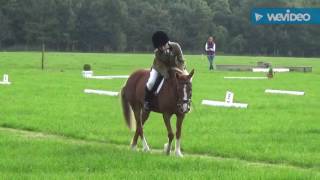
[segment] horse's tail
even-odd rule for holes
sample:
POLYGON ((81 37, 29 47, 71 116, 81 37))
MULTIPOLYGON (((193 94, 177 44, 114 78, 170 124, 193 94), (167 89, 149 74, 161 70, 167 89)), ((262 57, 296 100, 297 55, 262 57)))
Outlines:
POLYGON ((132 127, 132 110, 128 100, 126 99, 125 94, 125 90, 126 90, 124 86, 121 91, 121 101, 123 114, 125 121, 127 125, 131 130, 132 127))

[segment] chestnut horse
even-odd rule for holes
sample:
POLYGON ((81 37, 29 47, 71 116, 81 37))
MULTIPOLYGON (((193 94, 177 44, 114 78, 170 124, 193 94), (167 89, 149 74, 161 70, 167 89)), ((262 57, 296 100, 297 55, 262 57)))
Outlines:
MULTIPOLYGON (((171 146, 174 136, 170 121, 171 117, 175 114, 177 118, 176 127, 176 139, 175 154, 180 157, 183 157, 180 146, 181 140, 181 131, 182 123, 186 113, 190 112, 190 107, 192 91, 192 86, 191 82, 194 71, 193 69, 189 74, 185 71, 183 72, 177 68, 170 71, 170 77, 164 80, 162 88, 153 98, 151 105, 151 111, 162 113, 165 125, 168 132, 168 143, 165 143, 164 150, 168 156, 170 154, 171 146)), ((150 71, 144 70, 138 70, 131 75, 124 86, 121 91, 121 99, 123 112, 126 123, 130 129, 133 126, 131 114, 132 110, 136 121, 136 131, 131 143, 131 148, 136 149, 138 138, 140 135, 142 142, 144 151, 148 151, 150 150, 143 132, 143 125, 147 120, 150 113, 143 110, 145 87, 150 71)))

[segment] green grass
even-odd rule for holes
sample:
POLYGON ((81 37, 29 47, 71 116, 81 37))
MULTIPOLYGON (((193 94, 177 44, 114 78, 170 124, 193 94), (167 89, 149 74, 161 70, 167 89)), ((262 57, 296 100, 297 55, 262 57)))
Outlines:
MULTIPOLYGON (((124 150, 117 154, 112 144, 128 145, 133 134, 125 126, 118 98, 84 94, 84 88, 102 89, 119 91, 126 80, 88 80, 81 77, 82 66, 87 63, 91 64, 96 75, 126 75, 140 68, 150 68, 153 58, 152 54, 96 54, 74 53, 46 53, 45 71, 40 70, 41 53, 12 53, 2 52, 0 56, 0 76, 7 72, 13 84, 9 86, 0 86, 0 126, 37 131, 91 141, 103 141, 112 145, 91 144, 83 146, 85 157, 77 166, 82 151, 79 145, 41 140, 27 142, 22 138, 14 138, 5 133, 1 133, 2 144, 23 144, 14 151, 18 157, 10 163, 4 152, 0 154, 1 166, 7 164, 8 168, 19 169, 17 173, 6 171, 6 177, 43 176, 50 173, 54 177, 88 177, 87 173, 79 170, 87 162, 99 170, 89 173, 93 177, 104 177, 106 172, 119 178, 126 177, 127 173, 136 174, 141 177, 182 177, 186 178, 209 177, 255 179, 260 178, 294 179, 292 177, 309 179, 320 172, 320 109, 320 59, 304 58, 238 57, 234 56, 220 56, 216 58, 217 64, 254 64, 258 61, 269 61, 274 65, 313 66, 313 73, 278 73, 273 80, 224 80, 223 76, 262 76, 263 74, 247 72, 208 72, 207 67, 207 60, 195 55, 186 56, 188 69, 195 68, 195 74, 193 82, 193 111, 187 116, 183 125, 182 145, 186 154, 194 153, 235 159, 216 162, 211 160, 187 158, 182 160, 160 155, 145 155, 124 150), (232 90, 235 94, 235 101, 250 104, 248 109, 230 109, 202 106, 201 99, 223 100, 227 90, 232 90), (293 90, 301 90, 306 92, 305 96, 272 95, 263 93, 266 88, 293 90), (297 169, 268 167, 247 167, 245 163, 236 159, 252 162, 270 163, 297 167, 297 169), (44 156, 51 155, 50 147, 55 147, 59 152, 57 156, 62 158, 61 162, 54 161, 55 157, 38 163, 31 160, 37 157, 37 151, 44 156), (107 170, 103 169, 109 162, 116 163, 117 157, 123 160, 113 166, 118 168, 107 170), (20 161, 36 168, 26 175, 27 168, 20 161), (29 159, 23 156, 23 148, 29 149, 29 159), (148 161, 146 171, 142 170, 142 161, 148 161), (125 158, 132 159, 131 165, 127 167, 125 158), (69 163, 71 169, 61 167, 69 163), (203 170, 207 165, 214 170, 203 170), (310 173, 300 172, 299 168, 304 169, 310 173), (139 171, 131 168, 131 166, 138 166, 139 171), (124 170, 118 170, 122 166, 124 170)), ((152 113, 145 127, 145 134, 151 148, 161 149, 167 140, 166 130, 161 115, 152 113)), ((9 146, 5 151, 11 151, 9 146)))
POLYGON ((84 141, 53 136, 47 136, 36 134, 20 132, 13 132, 9 130, 2 130, 0 133, 1 138, 0 143, 2 147, 0 150, 1 155, 0 164, 0 179, 33 179, 37 178, 42 179, 138 179, 254 179, 267 178, 274 179, 278 178, 285 179, 301 179, 306 178, 310 179, 318 177, 317 173, 302 169, 283 167, 274 167, 266 165, 261 165, 249 164, 236 160, 228 160, 208 159, 196 157, 191 157, 182 159, 156 154, 136 153, 126 149, 102 143, 84 141))

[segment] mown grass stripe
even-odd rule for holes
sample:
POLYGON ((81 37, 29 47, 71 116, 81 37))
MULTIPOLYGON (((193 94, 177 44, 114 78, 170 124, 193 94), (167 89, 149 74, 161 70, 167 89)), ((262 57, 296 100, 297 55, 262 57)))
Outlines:
MULTIPOLYGON (((55 140, 64 142, 68 143, 81 144, 95 144, 99 145, 104 144, 113 145, 115 149, 116 148, 121 149, 130 149, 128 145, 114 144, 116 143, 94 140, 90 140, 75 138, 73 137, 43 132, 32 131, 21 129, 5 127, 0 127, 0 131, 7 132, 14 134, 18 134, 29 138, 42 138, 55 140)), ((188 158, 199 158, 212 160, 219 161, 238 161, 245 164, 249 166, 262 167, 267 167, 288 168, 303 171, 318 171, 313 168, 294 165, 283 163, 272 163, 261 161, 252 161, 239 158, 231 157, 213 156, 213 155, 194 153, 184 153, 185 157, 188 158)), ((158 149, 151 149, 151 154, 162 154, 164 150, 158 149)), ((172 155, 175 153, 171 153, 172 155)))

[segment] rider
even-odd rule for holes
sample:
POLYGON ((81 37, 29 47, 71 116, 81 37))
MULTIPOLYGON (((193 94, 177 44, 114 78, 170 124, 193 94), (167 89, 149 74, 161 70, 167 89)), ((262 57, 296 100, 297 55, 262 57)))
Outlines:
POLYGON ((172 68, 177 68, 183 71, 185 69, 185 65, 182 51, 180 46, 178 43, 169 41, 169 39, 166 33, 162 31, 158 31, 153 34, 152 39, 155 55, 152 68, 151 67, 150 75, 145 87, 144 108, 145 111, 150 111, 152 98, 155 91, 158 87, 164 77, 165 79, 169 77, 169 70, 172 68))

